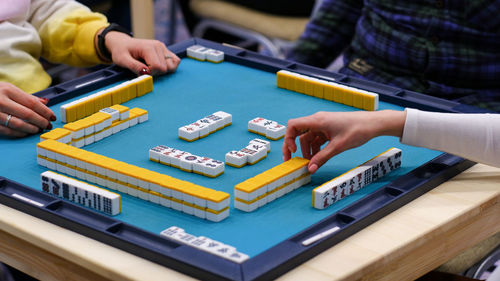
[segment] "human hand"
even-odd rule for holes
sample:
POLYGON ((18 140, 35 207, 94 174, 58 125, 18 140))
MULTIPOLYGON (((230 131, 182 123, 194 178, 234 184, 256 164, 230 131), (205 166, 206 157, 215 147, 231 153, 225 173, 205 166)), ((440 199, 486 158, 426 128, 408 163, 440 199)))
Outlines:
POLYGON ((312 174, 332 157, 346 150, 360 146, 376 136, 387 135, 401 137, 403 130, 406 114, 404 111, 398 111, 384 110, 386 111, 366 112, 362 111, 352 112, 319 112, 309 116, 289 120, 287 126, 286 132, 282 149, 284 161, 291 159, 291 154, 296 152, 297 148, 294 138, 299 137, 300 144, 303 157, 310 160, 308 168, 310 173, 312 174), (325 147, 321 148, 324 143, 328 143, 325 147))
POLYGON ((24 92, 20 89, 9 83, 4 82, 0 82, 0 135, 4 135, 12 137, 23 137, 29 134, 35 134, 46 129, 51 130, 53 125, 49 122, 57 120, 54 114, 46 105, 48 101, 47 99, 42 99, 24 92))
POLYGON ((105 39, 105 44, 112 56, 113 63, 123 67, 127 68, 137 74, 144 74, 144 72, 155 75, 175 72, 180 62, 180 58, 170 51, 162 42, 155 40, 139 39, 133 38, 126 34, 121 32, 111 31, 106 34, 105 39))

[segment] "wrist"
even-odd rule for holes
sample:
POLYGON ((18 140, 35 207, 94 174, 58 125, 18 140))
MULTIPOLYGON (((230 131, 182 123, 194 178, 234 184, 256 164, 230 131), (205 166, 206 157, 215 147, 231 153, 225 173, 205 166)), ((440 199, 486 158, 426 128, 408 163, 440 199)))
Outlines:
POLYGON ((113 23, 108 26, 102 29, 101 29, 96 33, 95 42, 96 51, 100 59, 104 61, 109 63, 112 62, 112 54, 109 49, 106 41, 108 33, 113 32, 118 32, 126 34, 128 36, 132 36, 132 34, 124 28, 116 24, 113 23))
POLYGON ((375 124, 377 128, 377 135, 380 136, 384 135, 389 136, 401 137, 403 133, 404 126, 406 118, 406 111, 384 110, 377 112, 377 118, 374 118, 375 124))

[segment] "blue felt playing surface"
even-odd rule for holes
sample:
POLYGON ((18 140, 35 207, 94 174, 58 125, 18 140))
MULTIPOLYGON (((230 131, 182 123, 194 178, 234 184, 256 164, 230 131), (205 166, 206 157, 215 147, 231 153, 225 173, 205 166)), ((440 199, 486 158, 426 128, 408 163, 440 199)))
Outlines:
MULTIPOLYGON (((394 137, 379 137, 360 147, 341 154, 333 158, 314 175, 311 183, 288 194, 251 213, 242 212, 233 207, 233 185, 281 163, 282 159, 281 148, 283 140, 271 141, 271 150, 266 159, 252 166, 246 166, 239 169, 227 166, 224 174, 214 179, 176 169, 148 160, 148 149, 161 144, 202 156, 206 156, 223 161, 226 152, 243 148, 252 138, 261 137, 247 131, 247 121, 259 116, 285 125, 288 119, 311 114, 320 111, 353 111, 358 109, 282 89, 276 88, 276 75, 227 62, 216 64, 188 59, 183 59, 177 73, 154 79, 154 92, 123 104, 129 107, 139 107, 149 111, 149 120, 96 143, 84 147, 84 149, 207 187, 227 192, 231 195, 230 217, 218 223, 208 221, 126 195, 122 193, 122 213, 115 218, 156 233, 174 225, 184 228, 186 232, 199 236, 205 236, 233 246, 252 257, 306 228, 439 155, 436 151, 402 145, 394 137), (403 152, 403 167, 324 210, 317 210, 312 207, 312 189, 392 147, 400 148, 403 152), (178 128, 193 122, 216 111, 225 111, 233 115, 233 124, 205 138, 190 143, 179 139, 177 133, 178 128)), ((35 146, 39 139, 39 135, 21 139, 0 139, 0 174, 41 191, 39 174, 47 169, 37 165, 35 146)), ((391 109, 402 110, 401 107, 382 102, 379 109, 391 109)), ((59 104, 51 107, 59 119, 59 104)), ((62 127, 62 123, 56 120, 55 127, 62 127)))

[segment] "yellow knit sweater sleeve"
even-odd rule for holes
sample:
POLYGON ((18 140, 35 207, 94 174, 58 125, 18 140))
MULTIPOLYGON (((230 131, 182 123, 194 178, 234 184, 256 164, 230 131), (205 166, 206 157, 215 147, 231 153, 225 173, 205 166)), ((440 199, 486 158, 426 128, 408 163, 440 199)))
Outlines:
POLYGON ((102 63, 96 52, 94 41, 97 31, 108 25, 106 17, 102 14, 91 12, 88 8, 73 1, 48 1, 54 2, 55 6, 60 5, 56 10, 52 4, 47 10, 38 10, 38 14, 35 13, 32 22, 37 29, 42 43, 42 57, 54 63, 63 63, 74 66, 88 66, 102 63), (44 20, 37 20, 37 17, 44 17, 44 20))

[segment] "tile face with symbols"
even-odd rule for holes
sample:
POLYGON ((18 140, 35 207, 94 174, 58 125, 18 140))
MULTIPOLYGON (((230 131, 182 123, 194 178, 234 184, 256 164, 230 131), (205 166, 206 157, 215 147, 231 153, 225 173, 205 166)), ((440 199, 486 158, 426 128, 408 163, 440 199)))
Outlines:
POLYGON ((237 251, 235 247, 223 243, 209 238, 204 236, 197 237, 185 232, 185 230, 176 226, 172 226, 159 233, 163 236, 167 238, 175 241, 198 249, 234 262, 237 263, 242 263, 250 258, 249 256, 243 253, 237 251))
POLYGON ((253 119, 248 122, 248 131, 264 136, 269 139, 273 140, 277 140, 282 138, 285 134, 286 130, 286 126, 279 124, 275 121, 270 120, 260 117, 258 117, 253 119))
POLYGON ((321 185, 313 190, 313 207, 319 209, 323 209, 329 206, 384 176, 401 166, 401 160, 402 150, 395 148, 391 148, 359 166, 321 185))
POLYGON ((204 137, 221 129, 232 124, 232 115, 228 113, 222 111, 218 111, 194 122, 185 126, 180 127, 178 130, 178 137, 183 140, 191 142, 204 137))
POLYGON ((225 160, 226 164, 233 167, 240 168, 248 164, 252 165, 267 157, 267 153, 270 152, 270 142, 264 140, 258 139, 252 139, 246 147, 241 149, 238 151, 234 150, 226 153, 225 160))
POLYGON ((209 177, 216 177, 224 173, 225 167, 224 162, 207 157, 195 155, 188 152, 183 151, 163 145, 159 145, 149 149, 149 158, 151 161, 158 162, 165 165, 180 169, 186 172, 192 172, 209 177))
POLYGON ((51 171, 47 171, 41 174, 42 190, 45 192, 50 193, 56 196, 104 213, 110 215, 118 215, 121 211, 121 196, 115 193, 86 183, 51 171))

